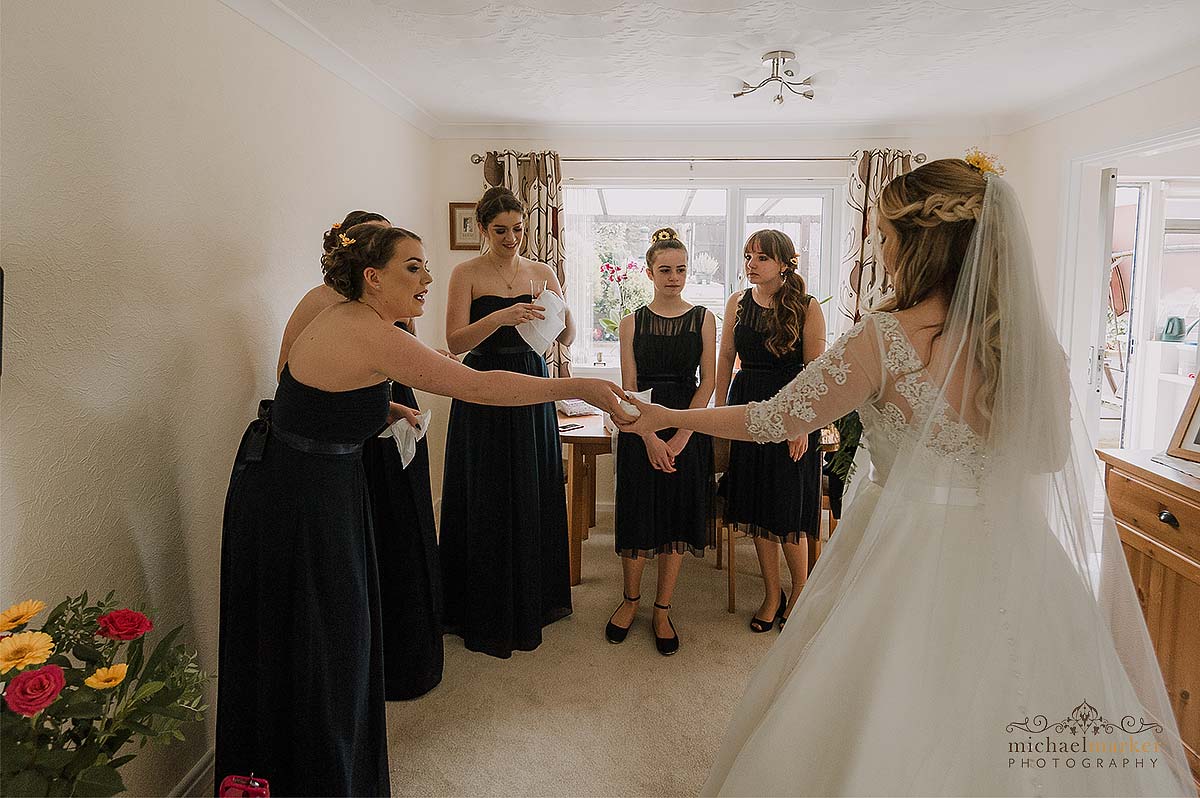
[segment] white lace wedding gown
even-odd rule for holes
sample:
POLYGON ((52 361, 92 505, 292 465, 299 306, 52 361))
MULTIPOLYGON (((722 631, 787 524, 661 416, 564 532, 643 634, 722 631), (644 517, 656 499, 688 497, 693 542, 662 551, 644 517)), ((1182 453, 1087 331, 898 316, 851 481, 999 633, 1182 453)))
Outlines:
MULTIPOLYGON (((1044 511, 987 505, 991 459, 984 440, 948 406, 894 314, 876 312, 867 316, 771 401, 749 405, 746 425, 758 442, 786 440, 802 429, 814 429, 858 409, 872 463, 853 478, 861 482, 780 637, 752 677, 701 794, 751 795, 1193 795, 1171 717, 1153 717, 1147 696, 1162 697, 1161 675, 1148 676, 1120 660, 1107 619, 1065 544, 1049 529, 1044 511), (1159 752, 1023 752, 1040 741, 1082 744, 1129 740, 1159 745, 1159 752), (1158 684, 1135 686, 1129 673, 1158 684), (998 524, 1008 517, 1036 520, 998 524)), ((1148 643, 1139 617, 1125 618, 1140 652, 1148 643)))

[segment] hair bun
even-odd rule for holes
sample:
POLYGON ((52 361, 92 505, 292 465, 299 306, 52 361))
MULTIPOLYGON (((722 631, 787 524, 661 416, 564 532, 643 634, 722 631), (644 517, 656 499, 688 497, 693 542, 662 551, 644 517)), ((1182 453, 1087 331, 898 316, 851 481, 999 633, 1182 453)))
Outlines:
POLYGON ((650 239, 652 243, 662 241, 674 240, 678 241, 680 238, 676 230, 669 227, 665 227, 657 230, 652 234, 650 239))

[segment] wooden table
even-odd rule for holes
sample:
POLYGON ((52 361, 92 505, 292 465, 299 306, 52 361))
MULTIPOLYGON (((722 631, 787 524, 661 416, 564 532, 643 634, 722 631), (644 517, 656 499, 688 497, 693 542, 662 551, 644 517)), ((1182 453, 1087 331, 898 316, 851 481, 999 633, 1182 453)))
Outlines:
POLYGON ((567 490, 570 563, 570 583, 573 587, 581 582, 582 541, 588 536, 588 531, 596 522, 596 456, 612 453, 612 436, 604 427, 602 414, 570 417, 559 414, 560 439, 564 445, 569 445, 570 451, 567 469, 567 490), (561 432, 561 427, 569 424, 580 424, 583 428, 561 432))

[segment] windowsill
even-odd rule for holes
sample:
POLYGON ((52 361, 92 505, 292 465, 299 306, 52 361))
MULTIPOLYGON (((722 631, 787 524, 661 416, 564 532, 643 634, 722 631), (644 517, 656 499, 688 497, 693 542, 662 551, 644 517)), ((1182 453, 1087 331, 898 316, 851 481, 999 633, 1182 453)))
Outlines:
POLYGON ((572 363, 571 368, 572 375, 578 377, 583 377, 605 379, 615 382, 620 382, 620 367, 613 365, 595 366, 572 363))

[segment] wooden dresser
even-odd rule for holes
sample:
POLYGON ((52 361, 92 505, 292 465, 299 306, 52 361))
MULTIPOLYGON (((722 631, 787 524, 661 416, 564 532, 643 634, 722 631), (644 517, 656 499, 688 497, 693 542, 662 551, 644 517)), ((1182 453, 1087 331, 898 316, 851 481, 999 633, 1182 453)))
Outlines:
POLYGON ((1137 594, 1160 665, 1194 777, 1200 782, 1200 480, 1150 460, 1155 451, 1123 450, 1101 450, 1096 452, 1105 463, 1105 486, 1137 594))

